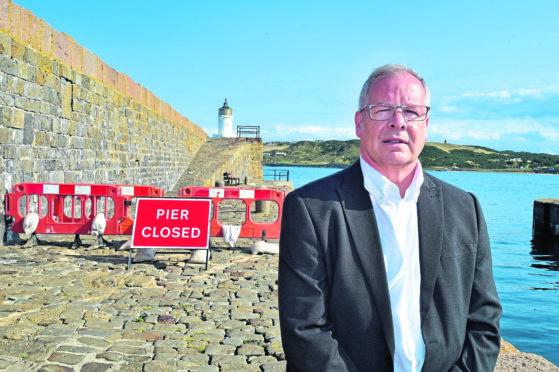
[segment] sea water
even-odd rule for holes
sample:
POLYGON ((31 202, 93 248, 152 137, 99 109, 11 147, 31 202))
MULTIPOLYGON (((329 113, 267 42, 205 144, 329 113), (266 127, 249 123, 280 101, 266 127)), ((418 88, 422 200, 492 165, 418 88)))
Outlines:
MULTIPOLYGON (((491 243, 495 280, 504 311, 501 323, 502 337, 521 351, 540 355, 559 366, 559 253, 558 244, 548 243, 532 244, 532 224, 534 200, 542 198, 559 198, 559 175, 525 174, 470 172, 427 172, 438 178, 475 194, 480 201, 487 222, 491 243)), ((296 188, 314 180, 333 173, 340 170, 332 168, 297 167, 280 167, 289 170, 290 179, 296 188)), ((280 169, 277 167, 265 167, 265 169, 280 169)))

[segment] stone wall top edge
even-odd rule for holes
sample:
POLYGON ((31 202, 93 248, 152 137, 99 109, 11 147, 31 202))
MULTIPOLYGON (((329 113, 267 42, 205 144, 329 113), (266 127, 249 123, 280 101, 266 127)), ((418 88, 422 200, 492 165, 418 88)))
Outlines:
POLYGON ((44 20, 35 16, 31 11, 10 0, 0 0, 0 31, 13 39, 22 43, 26 46, 55 60, 97 81, 142 105, 147 107, 174 122, 188 128, 198 135, 207 137, 207 133, 203 129, 175 110, 167 103, 125 74, 116 70, 106 63, 99 57, 79 44, 70 36, 53 28, 44 20))

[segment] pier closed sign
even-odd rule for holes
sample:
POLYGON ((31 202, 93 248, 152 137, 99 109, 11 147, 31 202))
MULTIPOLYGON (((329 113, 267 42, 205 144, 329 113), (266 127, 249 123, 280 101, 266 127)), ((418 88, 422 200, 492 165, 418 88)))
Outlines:
POLYGON ((136 206, 136 213, 131 244, 132 248, 172 248, 195 249, 207 249, 209 245, 209 233, 211 200, 206 199, 158 198, 138 198, 136 206))

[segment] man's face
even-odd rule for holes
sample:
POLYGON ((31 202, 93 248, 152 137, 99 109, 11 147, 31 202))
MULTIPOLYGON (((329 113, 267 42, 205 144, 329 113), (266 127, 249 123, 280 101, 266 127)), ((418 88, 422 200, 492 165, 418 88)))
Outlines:
MULTIPOLYGON (((416 161, 425 144, 427 137, 428 118, 421 121, 405 121, 401 109, 397 109, 391 119, 384 121, 375 121, 370 119, 368 109, 366 109, 355 113, 356 134, 361 140, 361 154, 366 161, 381 173, 387 176, 401 171, 410 172, 415 168, 416 161)), ((406 72, 400 72, 393 76, 381 77, 374 82, 369 91, 367 105, 378 104, 384 104, 394 106, 425 105, 425 92, 421 83, 417 78, 406 72)))

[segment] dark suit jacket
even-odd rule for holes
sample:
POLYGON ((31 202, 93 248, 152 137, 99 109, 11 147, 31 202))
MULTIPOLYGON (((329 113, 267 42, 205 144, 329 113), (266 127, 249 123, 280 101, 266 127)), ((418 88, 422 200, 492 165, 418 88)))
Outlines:
MULTIPOLYGON (((289 371, 393 371, 394 338, 388 287, 380 239, 372 205, 368 192, 364 188, 361 168, 358 162, 348 168, 289 193, 284 202, 280 243, 279 282, 279 307, 282 341, 289 371)), ((425 173, 418 201, 418 221, 421 281, 420 300, 420 314, 426 353, 423 371, 493 371, 500 347, 499 322, 502 312, 494 281, 487 228, 480 206, 476 197, 425 173)))

